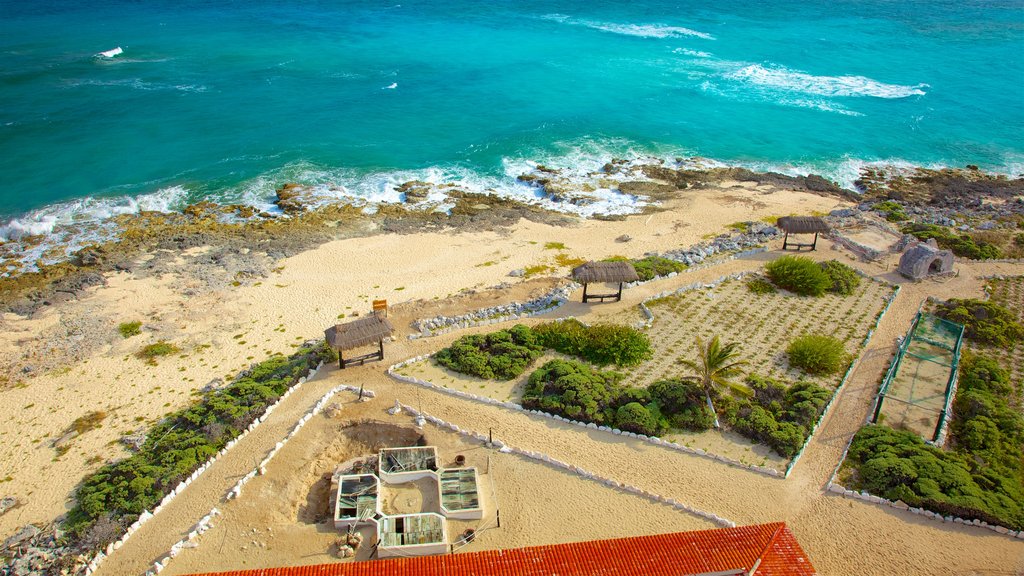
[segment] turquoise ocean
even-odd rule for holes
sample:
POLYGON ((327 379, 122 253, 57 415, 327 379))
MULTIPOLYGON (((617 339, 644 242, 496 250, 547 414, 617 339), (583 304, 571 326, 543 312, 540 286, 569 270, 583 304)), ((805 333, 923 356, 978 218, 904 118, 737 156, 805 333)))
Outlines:
POLYGON ((396 202, 393 184, 412 179, 453 180, 473 188, 529 197, 536 192, 514 179, 532 164, 596 168, 612 157, 702 156, 727 164, 794 173, 819 173, 848 185, 866 163, 957 167, 970 164, 1016 176, 1024 169, 1024 4, 1019 0, 789 0, 647 1, 417 0, 376 1, 0 0, 0 239, 7 240, 143 209, 173 210, 200 199, 269 206, 276 186, 289 181, 336 184, 339 195, 396 202), (124 52, 109 59, 95 54, 118 47, 124 52))

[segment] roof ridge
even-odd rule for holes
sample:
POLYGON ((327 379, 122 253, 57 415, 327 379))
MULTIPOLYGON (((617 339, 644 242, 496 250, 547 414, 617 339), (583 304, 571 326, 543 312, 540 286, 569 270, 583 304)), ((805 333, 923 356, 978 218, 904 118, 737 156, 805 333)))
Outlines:
MULTIPOLYGON (((784 521, 779 523, 772 523, 777 526, 768 541, 757 556, 755 563, 748 572, 748 576, 754 576, 765 556, 772 546, 776 541, 780 534, 781 534, 788 529, 784 521)), ((764 526, 769 526, 773 524, 767 524, 764 526)))

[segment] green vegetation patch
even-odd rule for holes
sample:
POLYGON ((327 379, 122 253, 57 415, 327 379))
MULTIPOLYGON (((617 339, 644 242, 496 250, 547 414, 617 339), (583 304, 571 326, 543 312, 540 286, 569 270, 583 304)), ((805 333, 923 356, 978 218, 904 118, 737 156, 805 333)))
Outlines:
POLYGON ((889 201, 880 202, 872 206, 873 209, 879 212, 890 222, 901 222, 911 219, 906 213, 903 206, 897 202, 889 200, 889 201))
POLYGON ((848 296, 853 294, 856 289, 860 286, 861 278, 857 271, 851 267, 836 260, 829 260, 819 264, 825 274, 829 277, 831 284, 827 291, 843 296, 848 296))
POLYGON ((790 365, 801 369, 810 374, 819 375, 826 375, 838 373, 849 360, 849 356, 846 351, 843 342, 831 336, 816 334, 806 334, 795 339, 791 342, 786 351, 790 365))
POLYGON ((126 339, 137 335, 141 334, 142 321, 132 321, 130 322, 125 322, 118 325, 118 331, 122 337, 126 339))
POLYGON ((136 353, 137 357, 145 360, 152 365, 156 365, 156 358, 163 356, 171 355, 180 352, 180 348, 172 343, 162 340, 152 344, 150 344, 144 347, 136 353))
POLYGON ((971 299, 951 299, 939 305, 936 314, 944 319, 964 325, 965 329, 965 337, 976 342, 1003 347, 1010 346, 1024 338, 1024 327, 1016 319, 1016 315, 1008 309, 994 302, 971 299))
POLYGON ((433 358, 443 366, 454 371, 487 379, 509 380, 522 374, 528 366, 542 354, 544 348, 538 343, 538 339, 530 329, 523 325, 517 325, 511 328, 484 335, 469 335, 461 337, 450 346, 436 353, 433 358))
POLYGON ((676 273, 681 272, 687 268, 685 264, 666 258, 658 256, 649 256, 639 259, 630 259, 622 257, 614 257, 603 260, 606 261, 627 261, 633 264, 638 276, 641 281, 648 281, 657 277, 666 276, 674 272, 676 273))
POLYGON ((991 358, 969 354, 961 361, 959 389, 954 403, 950 445, 953 450, 945 451, 926 444, 916 433, 894 430, 883 425, 867 425, 854 437, 844 469, 850 474, 849 487, 868 491, 891 500, 901 500, 911 506, 921 507, 938 513, 983 521, 1017 530, 1024 529, 1024 417, 1009 404, 1015 392, 1008 372, 991 358))
POLYGON ((811 296, 821 296, 832 287, 832 280, 819 264, 806 257, 786 255, 779 258, 765 265, 765 272, 772 283, 779 287, 800 295, 811 296))
POLYGON ((907 234, 911 234, 922 240, 935 239, 940 248, 950 250, 957 256, 978 260, 1002 258, 1002 252, 998 246, 982 241, 977 241, 971 236, 967 234, 958 234, 948 228, 932 224, 912 223, 903 227, 902 231, 907 234))
POLYGON ((538 344, 568 355, 579 357, 599 366, 614 364, 623 367, 637 366, 654 355, 649 336, 632 327, 612 324, 596 324, 589 327, 573 319, 563 321, 541 324, 533 328, 538 344))
POLYGON ((798 453, 833 394, 831 390, 806 381, 799 381, 788 387, 770 378, 752 375, 747 377, 746 384, 754 393, 751 399, 729 399, 719 403, 723 419, 737 432, 750 439, 767 445, 783 457, 791 458, 798 453))
POLYGON ((127 458, 105 466, 84 480, 76 492, 74 505, 65 518, 64 527, 79 548, 102 547, 119 536, 146 509, 152 510, 174 487, 241 433, 250 423, 291 386, 321 362, 328 362, 335 358, 333 351, 324 344, 314 348, 302 348, 290 357, 275 356, 242 373, 231 385, 209 393, 198 403, 186 409, 171 414, 148 431, 146 442, 139 451, 127 458))

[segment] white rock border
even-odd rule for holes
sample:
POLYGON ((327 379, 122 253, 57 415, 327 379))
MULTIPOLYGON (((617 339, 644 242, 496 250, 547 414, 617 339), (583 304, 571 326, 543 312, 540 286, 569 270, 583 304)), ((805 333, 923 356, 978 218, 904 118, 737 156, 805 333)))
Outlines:
MULTIPOLYGON (((157 514, 178 495, 222 457, 251 431, 264 421, 276 409, 278 405, 310 379, 314 377, 323 366, 321 361, 317 366, 309 371, 305 376, 301 377, 289 388, 242 432, 237 436, 226 443, 225 447, 194 471, 190 476, 180 483, 155 506, 152 512, 145 510, 133 524, 129 526, 121 538, 108 545, 105 550, 96 554, 86 567, 85 576, 89 576, 96 571, 102 562, 116 550, 120 549, 139 528, 157 514)), ((163 569, 164 560, 169 560, 168 556, 154 563, 153 570, 157 573, 163 569)))
MULTIPOLYGON (((226 493, 224 500, 228 501, 237 498, 241 495, 242 487, 258 475, 265 475, 266 467, 287 442, 297 435, 307 422, 324 409, 326 405, 338 392, 347 391, 359 394, 361 391, 363 398, 375 398, 375 392, 348 385, 339 385, 328 391, 314 406, 311 410, 301 417, 288 435, 282 440, 277 442, 262 461, 251 471, 244 476, 226 493)), ((144 576, 152 576, 162 571, 169 563, 175 557, 185 548, 199 547, 195 540, 213 526, 211 522, 213 518, 221 513, 215 506, 207 515, 200 519, 193 529, 189 531, 186 537, 172 545, 167 554, 163 556, 146 572, 144 576)))
POLYGON ((700 510, 673 499, 650 492, 634 486, 619 482, 613 479, 603 477, 587 470, 551 457, 547 454, 522 449, 508 445, 500 440, 491 438, 487 435, 463 429, 454 424, 420 411, 408 405, 400 403, 401 407, 409 414, 418 419, 428 421, 441 428, 446 428, 463 436, 472 438, 485 444, 489 442, 502 453, 512 453, 545 463, 550 465, 576 474, 584 478, 627 493, 643 497, 654 502, 666 504, 674 508, 708 520, 720 526, 727 527, 736 527, 735 522, 712 513, 700 510))

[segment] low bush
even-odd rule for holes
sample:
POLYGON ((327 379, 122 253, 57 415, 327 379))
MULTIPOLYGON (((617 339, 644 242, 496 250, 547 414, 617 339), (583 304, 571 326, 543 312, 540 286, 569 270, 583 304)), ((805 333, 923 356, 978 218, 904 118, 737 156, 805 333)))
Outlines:
POLYGON ((207 394, 198 404, 172 414, 148 431, 146 441, 138 452, 127 458, 104 466, 83 481, 75 493, 75 501, 64 522, 64 528, 79 546, 103 547, 122 532, 146 509, 152 510, 166 494, 247 427, 257 416, 300 378, 321 362, 328 362, 335 358, 333 350, 324 345, 313 348, 302 348, 290 357, 275 356, 243 373, 230 385, 207 394), (106 542, 95 542, 101 532, 106 542), (116 524, 120 530, 111 530, 110 523, 116 524))
POLYGON ((994 259, 1002 257, 1002 253, 998 246, 983 241, 979 242, 967 234, 958 234, 947 228, 932 224, 912 223, 903 227, 902 231, 907 234, 911 234, 922 240, 935 239, 940 248, 951 250, 955 255, 972 259, 994 259))
POLYGON ((783 256, 765 265, 765 272, 772 283, 779 287, 801 295, 814 296, 821 296, 832 287, 832 281, 817 263, 807 257, 793 256, 783 256))
POLYGON ((579 357, 599 366, 605 366, 613 364, 624 367, 635 366, 652 357, 654 353, 647 335, 631 327, 611 324, 598 324, 588 327, 575 320, 567 320, 542 324, 532 328, 538 344, 565 354, 579 357))
POLYGON ((484 335, 470 335, 461 337, 449 347, 441 350, 434 355, 435 360, 441 365, 454 371, 487 379, 509 380, 522 374, 529 365, 543 353, 543 349, 533 331, 523 325, 517 325, 511 328, 484 335))
POLYGON ((119 324, 118 331, 123 338, 129 338, 141 334, 142 321, 132 321, 119 324))
POLYGON ((580 362, 561 360, 551 360, 532 373, 525 390, 522 403, 524 407, 561 415, 577 420, 599 424, 613 424, 616 412, 614 408, 615 401, 621 393, 618 383, 623 376, 617 373, 597 371, 580 362))
POLYGON ((861 281, 861 277, 852 267, 835 260, 831 260, 820 263, 823 272, 830 278, 831 286, 828 291, 844 296, 852 294, 859 286, 861 281))
POLYGON ((856 471, 851 488, 862 489, 890 500, 901 500, 906 504, 968 519, 977 519, 1015 529, 1024 529, 1024 489, 1019 478, 1006 477, 974 461, 969 454, 957 451, 945 452, 927 444, 915 433, 895 430, 879 424, 869 424, 857 432, 850 446, 846 465, 856 471))
POLYGON ((714 416, 706 405, 704 390, 698 382, 687 379, 673 378, 660 380, 651 384, 647 389, 651 401, 657 404, 660 413, 664 419, 663 427, 694 431, 704 431, 710 429, 714 422, 714 416))
POLYGON ((976 342, 1002 347, 1006 347, 1024 339, 1024 329, 1013 312, 995 302, 972 299, 951 299, 939 305, 936 311, 938 316, 965 326, 965 337, 976 342))
POLYGON ((144 347, 135 354, 138 358, 146 360, 148 364, 156 365, 156 358, 173 354, 180 352, 180 348, 173 344, 163 340, 154 343, 144 347))
POLYGON ((746 284, 746 286, 751 293, 759 295, 772 294, 776 293, 777 290, 773 284, 764 278, 756 278, 749 280, 746 284))
POLYGON ((905 221, 910 219, 904 210, 903 206, 897 202, 891 201, 883 201, 872 206, 873 209, 879 212, 890 222, 898 222, 905 221))
POLYGON ((847 362, 849 358, 842 341, 830 336, 814 334, 809 334, 798 337, 791 342, 786 351, 790 365, 797 367, 810 374, 819 375, 827 375, 839 372, 847 362))
POLYGON ((637 402, 630 402, 618 408, 616 412, 614 421, 617 429, 652 436, 658 434, 660 429, 658 418, 652 414, 650 410, 642 404, 637 402))
POLYGON ((832 391, 809 382, 799 381, 788 387, 773 379, 752 375, 747 378, 746 384, 754 393, 751 400, 740 399, 722 404, 724 421, 740 434, 753 440, 767 445, 783 457, 792 458, 800 450, 832 395, 832 391))

